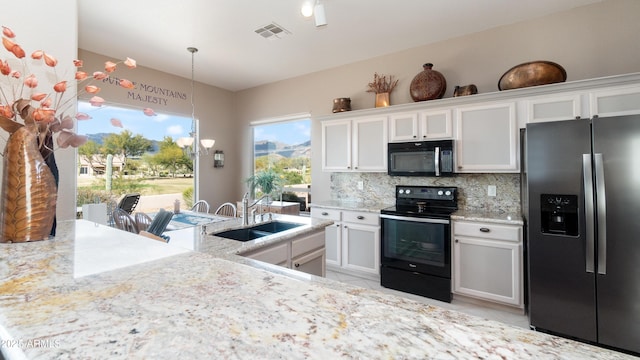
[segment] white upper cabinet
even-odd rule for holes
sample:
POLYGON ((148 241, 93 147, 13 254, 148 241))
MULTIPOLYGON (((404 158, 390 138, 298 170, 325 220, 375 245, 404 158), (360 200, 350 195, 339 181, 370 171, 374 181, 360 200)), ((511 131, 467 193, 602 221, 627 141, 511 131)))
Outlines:
POLYGON ((382 117, 371 117, 332 121, 323 121, 322 126, 322 171, 338 171, 387 172, 387 145, 388 141, 387 116, 382 117))
POLYGON ((424 111, 420 112, 419 118, 420 120, 420 127, 423 140, 436 139, 450 139, 453 137, 453 133, 451 113, 451 109, 446 109, 444 110, 424 111))
POLYGON ((485 105, 460 107, 456 109, 456 123, 457 131, 456 148, 457 172, 518 172, 517 149, 518 129, 515 112, 515 102, 505 102, 485 105))
POLYGON ((445 109, 443 110, 434 110, 408 113, 392 114, 389 117, 390 129, 389 134, 390 142, 398 142, 419 140, 418 141, 434 139, 443 139, 452 138, 453 134, 452 128, 451 109, 445 109))
POLYGON ((390 106, 391 107, 358 110, 348 114, 344 113, 336 114, 322 118, 322 171, 333 171, 387 172, 387 142, 404 142, 447 139, 454 139, 456 146, 456 173, 519 173, 519 128, 525 128, 527 123, 570 120, 595 116, 606 117, 640 114, 640 73, 622 75, 504 91, 390 106))
POLYGON ((628 115, 640 114, 640 86, 635 86, 607 89, 590 92, 590 110, 592 115, 597 115, 600 117, 628 115))
POLYGON ((344 120, 340 121, 328 121, 322 123, 322 169, 330 171, 344 171, 351 170, 351 120, 344 120))
POLYGON ((388 141, 387 130, 387 117, 372 118, 354 119, 352 124, 353 126, 352 164, 353 170, 358 171, 387 172, 387 145, 388 141))
POLYGON ((547 96, 534 98, 527 100, 527 122, 532 123, 550 121, 570 120, 583 116, 581 112, 581 97, 580 93, 571 93, 573 94, 547 96))

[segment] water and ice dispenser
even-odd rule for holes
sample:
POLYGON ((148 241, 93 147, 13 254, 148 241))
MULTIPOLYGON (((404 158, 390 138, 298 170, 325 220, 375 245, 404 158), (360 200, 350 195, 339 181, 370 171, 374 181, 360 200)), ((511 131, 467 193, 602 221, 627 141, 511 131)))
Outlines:
POLYGON ((578 224, 579 220, 578 213, 578 195, 541 194, 541 210, 542 232, 548 234, 574 236, 578 236, 578 224))

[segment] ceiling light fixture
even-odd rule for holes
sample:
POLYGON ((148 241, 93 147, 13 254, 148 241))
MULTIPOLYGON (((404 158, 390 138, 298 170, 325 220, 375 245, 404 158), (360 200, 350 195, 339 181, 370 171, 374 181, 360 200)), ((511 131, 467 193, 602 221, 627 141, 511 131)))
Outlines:
POLYGON ((327 24, 326 14, 325 10, 324 5, 320 0, 316 0, 314 1, 307 1, 302 5, 301 12, 304 17, 309 17, 314 16, 315 26, 318 27, 326 26, 327 24))
POLYGON ((198 134, 196 131, 195 108, 194 97, 195 88, 194 71, 195 68, 194 63, 194 57, 198 49, 194 47, 188 47, 187 50, 192 54, 191 75, 191 96, 192 118, 192 126, 190 134, 190 137, 179 138, 176 142, 178 146, 185 150, 188 155, 192 158, 205 154, 208 155, 210 149, 215 145, 215 140, 211 139, 204 139, 200 140, 200 143, 205 152, 201 152, 198 145, 194 144, 194 140, 198 134))

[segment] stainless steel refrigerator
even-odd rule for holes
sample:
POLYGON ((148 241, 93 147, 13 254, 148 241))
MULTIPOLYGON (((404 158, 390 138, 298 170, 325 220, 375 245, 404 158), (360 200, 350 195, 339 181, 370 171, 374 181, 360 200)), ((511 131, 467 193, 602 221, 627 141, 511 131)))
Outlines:
POLYGON ((527 224, 528 309, 531 326, 536 329, 640 354, 640 116, 625 116, 528 124, 526 132, 527 224))

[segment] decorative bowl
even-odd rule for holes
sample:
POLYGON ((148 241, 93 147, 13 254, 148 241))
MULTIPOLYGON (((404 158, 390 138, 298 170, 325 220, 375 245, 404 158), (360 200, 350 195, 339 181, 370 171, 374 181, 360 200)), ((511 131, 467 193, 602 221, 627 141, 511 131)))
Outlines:
POLYGON ((533 86, 551 84, 566 81, 567 75, 565 69, 557 63, 546 61, 535 61, 516 65, 503 74, 498 83, 499 90, 505 90, 521 88, 533 86))

